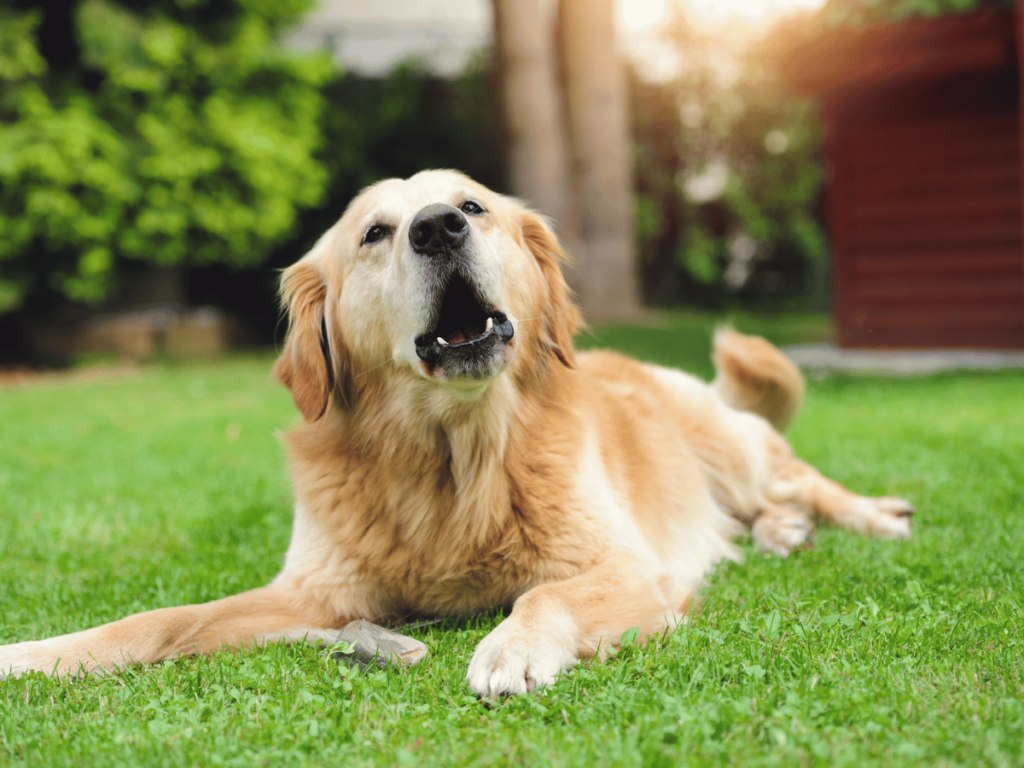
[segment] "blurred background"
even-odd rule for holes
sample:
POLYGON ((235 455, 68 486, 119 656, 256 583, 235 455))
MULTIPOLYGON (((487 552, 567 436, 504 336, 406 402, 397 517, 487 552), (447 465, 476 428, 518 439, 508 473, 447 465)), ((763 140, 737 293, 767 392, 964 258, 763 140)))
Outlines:
POLYGON ((46 4, 0 0, 0 366, 61 367, 95 354, 130 359, 221 354, 230 348, 272 346, 284 332, 275 298, 277 272, 302 255, 361 187, 380 179, 438 167, 455 168, 550 215, 575 262, 569 279, 591 321, 644 322, 659 310, 763 313, 815 318, 813 336, 847 347, 1024 347, 1024 248, 1022 234, 1019 19, 1012 2, 958 0, 52 0, 46 4))

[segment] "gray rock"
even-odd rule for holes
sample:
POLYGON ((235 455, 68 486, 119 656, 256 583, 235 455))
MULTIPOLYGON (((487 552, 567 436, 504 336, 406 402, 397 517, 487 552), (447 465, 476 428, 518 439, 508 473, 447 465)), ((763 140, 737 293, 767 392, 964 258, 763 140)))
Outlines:
POLYGON ((382 669, 392 663, 404 667, 412 666, 422 660, 427 654, 427 646, 421 641, 405 636, 364 620, 356 620, 344 626, 336 641, 349 643, 353 648, 353 653, 349 654, 337 652, 333 655, 336 660, 348 661, 353 660, 364 666, 374 664, 382 669))

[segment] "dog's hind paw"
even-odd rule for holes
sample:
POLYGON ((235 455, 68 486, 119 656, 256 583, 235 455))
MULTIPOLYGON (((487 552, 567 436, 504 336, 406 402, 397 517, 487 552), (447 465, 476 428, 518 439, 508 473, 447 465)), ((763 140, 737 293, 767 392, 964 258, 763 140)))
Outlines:
POLYGON ((527 632, 510 617, 485 637, 477 647, 470 662, 466 678, 472 690, 480 696, 491 699, 525 693, 553 683, 561 671, 575 664, 578 658, 570 643, 561 642, 541 631, 527 632))
POLYGON ((773 505, 761 513, 751 526, 751 535, 757 547, 762 551, 785 557, 793 550, 805 544, 814 528, 807 515, 799 510, 773 505))

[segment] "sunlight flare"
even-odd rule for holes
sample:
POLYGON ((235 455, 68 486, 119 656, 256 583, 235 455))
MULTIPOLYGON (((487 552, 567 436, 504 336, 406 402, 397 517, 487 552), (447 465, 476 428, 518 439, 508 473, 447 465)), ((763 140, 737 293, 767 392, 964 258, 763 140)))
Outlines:
MULTIPOLYGON (((724 22, 738 19, 753 22, 767 22, 795 11, 815 11, 823 6, 825 0, 679 0, 686 11, 697 17, 713 22, 724 22)), ((669 18, 675 0, 619 0, 618 11, 622 28, 629 34, 643 33, 657 27, 669 18)))

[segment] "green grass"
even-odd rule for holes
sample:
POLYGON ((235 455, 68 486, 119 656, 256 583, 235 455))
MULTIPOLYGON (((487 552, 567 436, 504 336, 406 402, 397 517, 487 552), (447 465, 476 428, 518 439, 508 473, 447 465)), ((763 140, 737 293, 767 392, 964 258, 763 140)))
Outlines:
MULTIPOLYGON (((833 379, 811 383, 806 406, 790 436, 804 458, 862 493, 905 495, 920 507, 911 542, 874 541, 832 529, 819 530, 815 548, 782 560, 749 553, 745 564, 723 567, 713 576, 703 612, 686 628, 604 663, 586 663, 543 693, 488 707, 471 696, 462 679, 473 647, 500 618, 496 615, 418 631, 432 655, 412 671, 354 672, 306 645, 221 654, 132 670, 119 678, 58 682, 33 675, 0 683, 0 765, 458 765, 504 763, 527 765, 1021 765, 1024 761, 1024 685, 1021 668, 1024 588, 1024 380, 1018 374, 953 376, 897 381, 833 379)), ((135 611, 212 599, 265 583, 278 570, 290 533, 289 484, 275 431, 297 420, 287 393, 269 378, 270 356, 194 366, 159 366, 124 377, 77 379, 0 392, 0 642, 42 637, 104 622, 135 611)), ((707 373, 706 317, 671 315, 644 329, 599 329, 584 344, 611 343, 644 357, 707 373)), ((820 332, 820 320, 766 322, 742 317, 736 326, 789 342, 820 332)))

